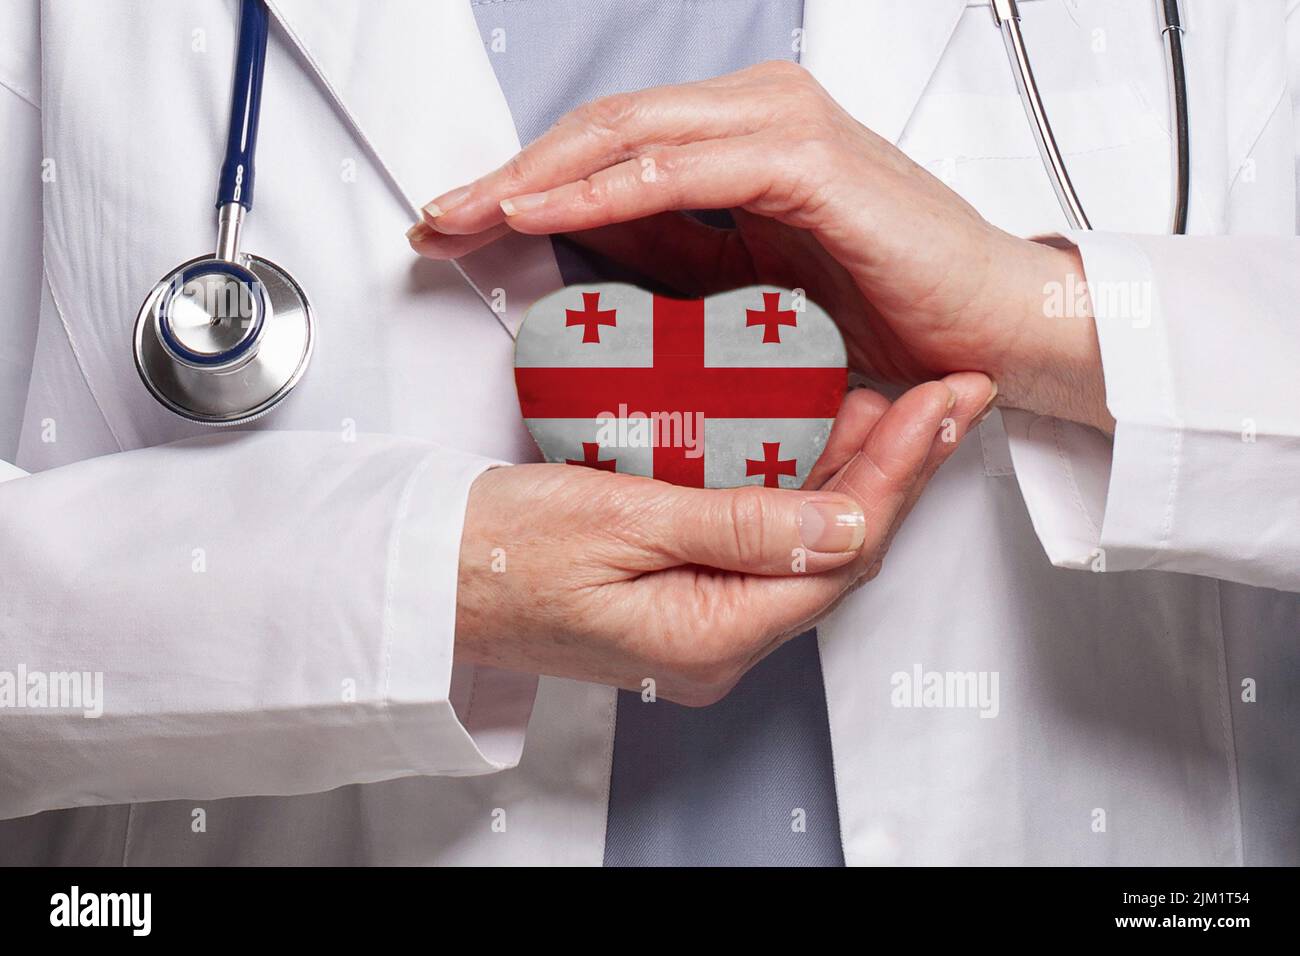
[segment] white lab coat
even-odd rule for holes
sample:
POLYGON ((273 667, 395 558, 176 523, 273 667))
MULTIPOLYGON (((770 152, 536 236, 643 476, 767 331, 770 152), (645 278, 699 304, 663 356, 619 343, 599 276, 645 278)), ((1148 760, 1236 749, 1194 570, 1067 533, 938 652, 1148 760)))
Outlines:
MULTIPOLYGON (((201 863, 600 863, 616 707, 613 689, 456 664, 453 649, 456 567, 467 487, 487 466, 536 457, 513 395, 510 331, 531 301, 561 284, 548 242, 516 237, 450 266, 415 259, 402 236, 420 203, 506 160, 519 144, 467 1, 274 0, 255 208, 244 245, 285 265, 312 295, 321 328, 313 367, 286 405, 245 432, 212 431, 171 418, 141 387, 131 361, 130 326, 146 290, 174 264, 211 247, 215 172, 224 138, 236 16, 234 0, 67 2, 4 0, 0 38, 0 266, 7 306, 0 316, 0 458, 17 461, 0 486, 0 667, 103 672, 105 713, 97 719, 33 708, 0 710, 0 819, 0 862, 201 863)), ((943 469, 899 536, 881 574, 820 627, 845 857, 851 863, 1213 863, 1300 862, 1300 387, 1300 247, 1296 235, 1296 91, 1300 89, 1300 18, 1295 0, 1190 0, 1186 14, 1193 162, 1190 232, 1211 238, 1166 238, 1171 177, 1164 63, 1152 4, 1111 0, 1039 0, 1022 4, 1026 36, 1061 145, 1097 234, 1075 236, 1094 287, 1140 290, 1099 320, 1109 406, 1119 421, 1114 442, 1086 428, 1016 412, 992 416, 943 469), (897 707, 891 675, 921 669, 998 673, 999 712, 897 707)), ((994 223, 1028 236, 1064 230, 985 4, 807 0, 803 61, 848 110, 946 180, 994 223)))

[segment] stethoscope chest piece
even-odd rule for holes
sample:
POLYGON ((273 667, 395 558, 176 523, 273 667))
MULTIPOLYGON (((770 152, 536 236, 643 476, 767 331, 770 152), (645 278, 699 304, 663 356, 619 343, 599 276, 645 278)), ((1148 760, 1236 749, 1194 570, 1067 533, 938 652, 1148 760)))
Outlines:
POLYGON ((187 261, 157 283, 141 307, 134 330, 134 360, 144 384, 159 401, 175 413, 193 421, 216 425, 240 424, 266 413, 288 395, 304 373, 313 347, 314 332, 312 311, 306 296, 290 275, 271 261, 252 255, 241 255, 236 262, 208 256, 187 261))
POLYGON ((135 366, 152 396, 183 418, 211 425, 232 425, 249 421, 273 409, 298 383, 312 354, 313 331, 311 303, 291 276, 269 260, 246 254, 237 262, 203 256, 181 265, 152 288, 135 321, 135 366))

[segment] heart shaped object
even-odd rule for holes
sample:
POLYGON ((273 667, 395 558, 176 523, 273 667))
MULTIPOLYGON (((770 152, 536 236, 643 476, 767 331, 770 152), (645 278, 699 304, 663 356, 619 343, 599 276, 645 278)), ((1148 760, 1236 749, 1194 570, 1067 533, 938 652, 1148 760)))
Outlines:
POLYGON ((624 283, 567 286, 532 305, 519 329, 515 351, 516 383, 523 417, 546 460, 652 477, 685 486, 721 488, 750 484, 800 488, 824 448, 847 385, 846 352, 841 334, 827 314, 797 291, 758 285, 697 300, 668 299, 624 283))

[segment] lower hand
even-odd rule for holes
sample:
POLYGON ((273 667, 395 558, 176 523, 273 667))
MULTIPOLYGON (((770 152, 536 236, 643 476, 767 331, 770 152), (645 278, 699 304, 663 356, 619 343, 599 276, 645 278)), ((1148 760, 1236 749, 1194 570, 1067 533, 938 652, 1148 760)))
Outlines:
POLYGON ((961 373, 914 388, 892 403, 869 390, 855 389, 846 396, 824 453, 801 491, 752 486, 726 490, 685 489, 650 479, 556 464, 522 465, 486 471, 472 485, 460 555, 455 651, 457 660, 638 689, 650 677, 658 695, 693 706, 721 698, 751 666, 786 640, 809 627, 849 591, 878 573, 889 541, 926 483, 992 401, 992 383, 980 373, 961 373))
POLYGON ((419 253, 434 258, 457 257, 511 230, 533 234, 563 233, 689 296, 760 282, 803 288, 842 325, 854 366, 878 379, 909 385, 963 369, 983 370, 999 384, 999 403, 1109 428, 1096 332, 1090 316, 1045 318, 1045 284, 1083 277, 1078 252, 1021 239, 995 228, 942 182, 846 114, 802 67, 777 61, 701 83, 650 89, 595 101, 572 112, 502 168, 429 204, 410 240, 419 253), (737 229, 712 229, 679 212, 703 208, 732 210, 737 229))

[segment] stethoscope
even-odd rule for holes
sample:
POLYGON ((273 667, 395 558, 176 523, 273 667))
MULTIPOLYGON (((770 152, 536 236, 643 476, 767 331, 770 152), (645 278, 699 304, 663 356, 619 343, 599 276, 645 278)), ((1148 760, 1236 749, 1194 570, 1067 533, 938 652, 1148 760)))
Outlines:
POLYGON ((160 403, 183 418, 213 426, 245 423, 271 410, 288 395, 304 373, 313 348, 314 327, 311 307, 304 293, 289 273, 268 259, 240 251, 240 233, 245 215, 252 207, 255 153, 268 34, 268 13, 264 0, 242 0, 229 132, 217 195, 218 225, 215 255, 196 257, 175 268, 155 285, 139 311, 134 334, 134 360, 144 384, 160 403))
MULTIPOLYGON (((253 169, 268 32, 268 12, 263 0, 241 0, 240 28, 226 154, 220 173, 216 254, 189 260, 161 279, 142 305, 135 327, 135 362, 146 387, 166 408, 190 420, 213 425, 241 424, 268 412, 288 394, 302 377, 312 351, 314 335, 312 312, 303 290, 286 271, 267 259, 239 251, 242 222, 252 203, 253 169)), ((1017 0, 991 0, 994 20, 1002 34, 1018 90, 1045 168, 1067 220, 1074 229, 1091 229, 1058 147, 1032 71, 1021 30, 1017 0)), ((1186 88, 1177 0, 1157 0, 1166 51, 1176 135, 1176 188, 1172 232, 1185 233, 1189 187, 1189 155, 1186 88)))
MULTIPOLYGON (((1058 147, 1035 81, 1021 31, 1017 0, 991 0, 994 22, 1001 32, 1020 97, 1044 167, 1048 174, 1062 210, 1073 229, 1088 230, 1092 228, 1073 185, 1058 147)), ((1181 38, 1183 31, 1177 0, 1156 0, 1165 49, 1171 99, 1170 113, 1175 125, 1176 174, 1172 226, 1172 233, 1183 234, 1186 230, 1190 173, 1190 160, 1186 82, 1181 38)))

